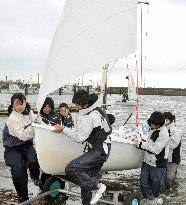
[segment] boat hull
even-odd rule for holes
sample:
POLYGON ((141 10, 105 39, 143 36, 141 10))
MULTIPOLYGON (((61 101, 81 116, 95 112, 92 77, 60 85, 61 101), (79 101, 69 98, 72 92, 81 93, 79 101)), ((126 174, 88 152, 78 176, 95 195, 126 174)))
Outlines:
POLYGON ((116 101, 115 103, 116 105, 127 106, 134 106, 135 107, 137 103, 136 101, 130 101, 124 102, 120 101, 116 101))
MULTIPOLYGON (((49 130, 37 127, 35 127, 35 144, 39 162, 41 169, 45 172, 49 174, 57 175, 61 175, 65 174, 65 168, 68 163, 74 159, 82 155, 85 145, 74 141, 64 134, 58 134, 54 133, 49 130)), ((114 171, 134 169, 140 167, 143 157, 143 151, 136 149, 135 145, 127 143, 119 142, 112 142, 112 147, 109 159, 107 161, 104 165, 102 169, 104 171, 114 171)))

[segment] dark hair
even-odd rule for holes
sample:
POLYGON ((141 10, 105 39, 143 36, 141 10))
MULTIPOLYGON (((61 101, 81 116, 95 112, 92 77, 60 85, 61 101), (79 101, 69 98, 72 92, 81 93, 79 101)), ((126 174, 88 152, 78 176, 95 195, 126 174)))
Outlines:
POLYGON ((98 99, 98 95, 95 93, 93 93, 89 95, 89 103, 88 101, 89 107, 93 105, 98 99))
POLYGON ((163 113, 158 111, 156 111, 152 113, 150 117, 147 121, 150 127, 152 123, 153 125, 154 123, 154 125, 162 127, 165 123, 165 117, 163 113))
POLYGON ((172 124, 173 120, 175 123, 175 115, 174 115, 170 112, 164 112, 165 119, 169 119, 172 124))
POLYGON ((89 96, 88 92, 87 92, 84 90, 80 90, 75 93, 74 94, 72 99, 72 103, 84 106, 85 105, 89 103, 90 96, 89 96))
POLYGON ((51 112, 55 111, 54 110, 54 102, 52 98, 50 97, 46 97, 46 98, 40 111, 40 114, 44 115, 43 110, 44 106, 45 108, 47 104, 48 105, 51 107, 51 112))
MULTIPOLYGON (((14 93, 11 98, 11 104, 8 108, 8 115, 10 115, 13 109, 13 102, 17 99, 23 103, 24 99, 26 101, 26 98, 24 94, 22 93, 14 93)), ((25 109, 21 114, 26 115, 28 115, 30 111, 31 108, 28 102, 26 102, 26 106, 25 109)))
POLYGON ((64 107, 68 109, 69 109, 68 105, 66 103, 62 103, 59 105, 59 109, 62 107, 64 107))

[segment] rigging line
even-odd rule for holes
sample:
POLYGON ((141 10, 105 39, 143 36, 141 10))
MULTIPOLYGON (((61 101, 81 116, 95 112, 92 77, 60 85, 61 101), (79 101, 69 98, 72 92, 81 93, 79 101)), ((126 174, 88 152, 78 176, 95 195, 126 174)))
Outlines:
POLYGON ((143 24, 142 26, 143 17, 142 4, 141 6, 141 49, 140 47, 141 53, 141 57, 140 55, 141 59, 141 85, 142 83, 142 74, 143 76, 142 70, 143 58, 142 60, 143 56, 142 58, 143 54, 143 47, 142 43, 144 42, 142 42, 143 38, 142 40, 143 34, 143 24))
MULTIPOLYGON (((119 59, 116 59, 113 64, 108 74, 108 78, 109 78, 112 71, 115 65, 118 60, 119 59)), ((107 80, 108 80, 108 79, 107 78, 107 80)))
POLYGON ((136 93, 137 97, 136 108, 136 127, 138 127, 139 121, 139 88, 138 77, 139 79, 138 73, 139 69, 138 71, 138 65, 136 55, 135 56, 136 62, 137 76, 137 82, 136 93))

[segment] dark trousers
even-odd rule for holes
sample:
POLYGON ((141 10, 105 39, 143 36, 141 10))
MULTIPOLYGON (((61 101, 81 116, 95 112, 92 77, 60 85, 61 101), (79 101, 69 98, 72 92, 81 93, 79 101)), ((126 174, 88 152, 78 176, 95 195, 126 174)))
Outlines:
POLYGON ((98 173, 101 168, 108 157, 109 156, 104 153, 104 151, 96 150, 89 150, 91 151, 85 153, 68 164, 65 170, 67 178, 69 181, 81 187, 81 196, 83 205, 90 205, 90 203, 92 196, 92 190, 93 190, 97 189, 98 179, 98 173))
POLYGON ((172 163, 168 162, 167 169, 166 184, 167 189, 171 188, 175 181, 176 177, 177 170, 179 165, 175 163, 172 163))
POLYGON ((140 186, 142 193, 143 197, 148 199, 151 200, 152 200, 160 195, 158 194, 165 193, 166 189, 165 185, 166 173, 166 168, 160 168, 151 166, 144 162, 143 162, 141 170, 140 181, 140 186))
POLYGON ((32 145, 29 145, 25 147, 10 148, 6 147, 5 149, 4 156, 6 165, 10 167, 11 168, 11 172, 13 183, 17 192, 19 201, 22 202, 28 200, 28 180, 27 169, 29 169, 31 179, 39 179, 40 171, 40 169, 35 150, 32 145))
POLYGON ((48 174, 44 172, 41 173, 41 179, 40 177, 41 181, 40 189, 42 190, 44 186, 46 181, 53 175, 49 174, 48 174))

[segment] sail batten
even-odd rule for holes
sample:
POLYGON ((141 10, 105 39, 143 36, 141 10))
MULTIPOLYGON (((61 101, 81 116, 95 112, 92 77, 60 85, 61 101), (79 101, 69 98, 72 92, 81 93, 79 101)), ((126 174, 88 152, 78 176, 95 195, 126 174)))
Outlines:
POLYGON ((136 51, 136 38, 137 4, 136 0, 79 0, 66 0, 66 2, 60 19, 58 27, 55 33, 49 53, 47 63, 43 75, 37 105, 39 111, 47 94, 61 87, 70 81, 75 79, 83 74, 101 69, 105 64, 109 64, 116 59, 127 55, 136 51))

